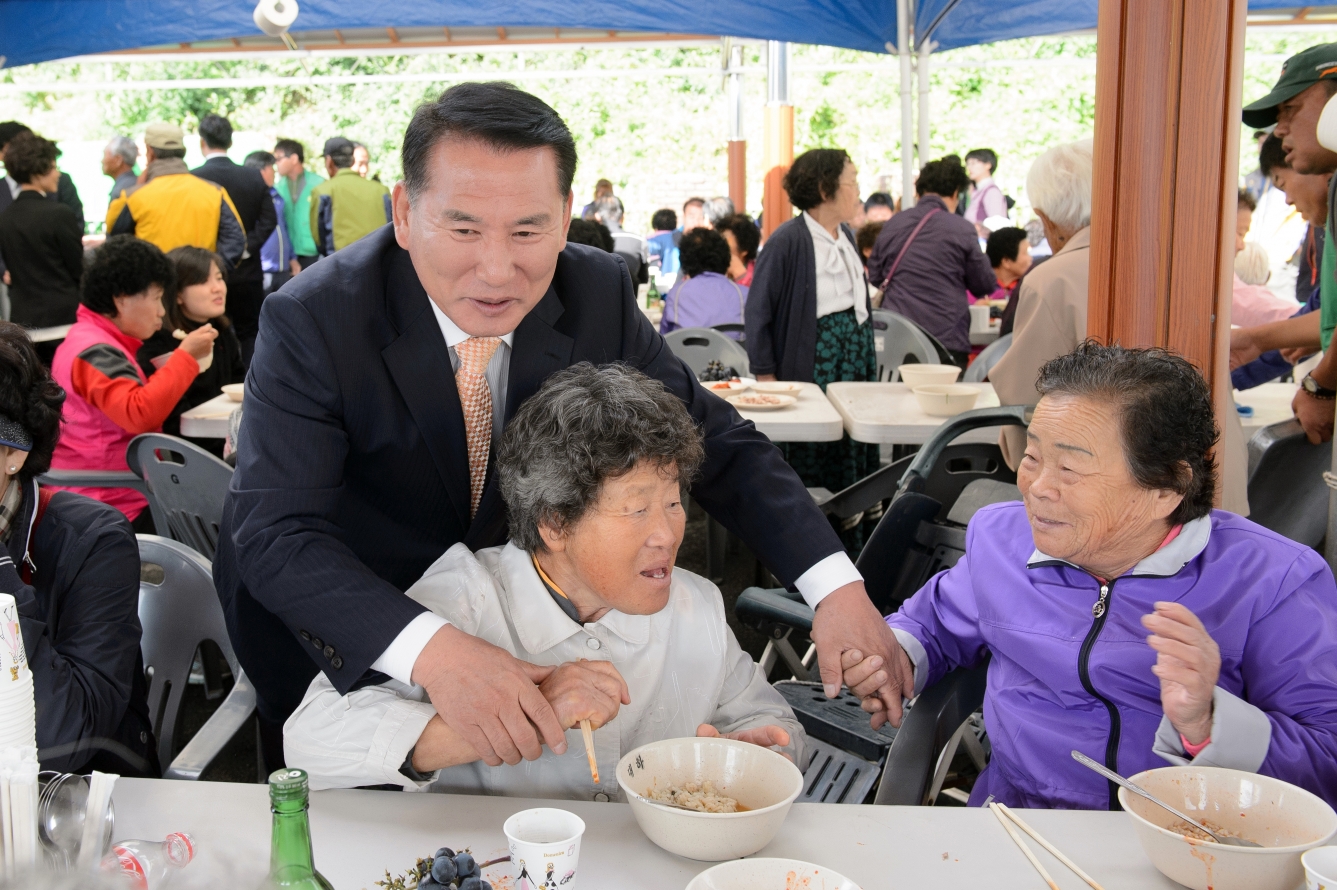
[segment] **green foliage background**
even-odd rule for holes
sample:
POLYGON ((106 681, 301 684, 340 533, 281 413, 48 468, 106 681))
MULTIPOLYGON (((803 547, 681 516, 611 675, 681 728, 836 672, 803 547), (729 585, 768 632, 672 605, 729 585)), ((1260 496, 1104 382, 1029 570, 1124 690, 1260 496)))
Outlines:
MULTIPOLYGON (((370 145, 374 170, 387 183, 399 177, 397 145, 415 106, 459 79, 512 78, 556 107, 575 132, 581 157, 576 186, 582 199, 601 175, 613 180, 628 206, 628 228, 648 228, 649 216, 676 181, 700 180, 725 189, 727 114, 718 47, 664 47, 509 53, 466 53, 307 60, 279 57, 273 60, 102 63, 50 63, 0 71, 0 119, 19 118, 63 145, 62 166, 74 176, 94 220, 105 207, 107 182, 97 167, 103 142, 116 132, 140 136, 146 123, 160 119, 180 121, 190 133, 203 113, 227 113, 238 131, 234 159, 281 136, 301 139, 314 154, 327 136, 342 134, 370 145), (21 91, 21 85, 73 81, 97 83, 218 77, 210 88, 112 92, 21 91), (324 86, 300 83, 228 87, 227 79, 303 77, 307 75, 440 75, 437 81, 324 86), (583 77, 545 77, 542 72, 562 69, 589 72, 583 77), (664 68, 699 69, 681 76, 652 71, 664 68)), ((988 146, 1000 154, 999 183, 1025 207, 1024 176, 1033 159, 1053 144, 1090 136, 1094 120, 1095 38, 1079 36, 1017 40, 935 54, 931 66, 931 156, 988 146)), ((864 193, 883 186, 900 193, 899 76, 892 57, 817 46, 794 47, 791 95, 796 108, 796 148, 844 146, 859 165, 864 193)), ((1245 101, 1268 91, 1284 58, 1307 46, 1337 39, 1337 29, 1297 31, 1260 28, 1249 31, 1244 88, 1245 101)), ((749 211, 760 211, 761 156, 765 94, 764 61, 759 45, 747 45, 745 132, 749 142, 749 211)), ((1243 132, 1241 172, 1253 169, 1252 144, 1243 132)))

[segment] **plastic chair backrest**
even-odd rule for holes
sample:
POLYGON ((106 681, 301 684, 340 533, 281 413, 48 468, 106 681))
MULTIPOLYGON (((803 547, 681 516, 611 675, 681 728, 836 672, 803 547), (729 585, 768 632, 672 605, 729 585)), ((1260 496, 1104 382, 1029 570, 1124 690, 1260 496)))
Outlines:
POLYGON ((937 757, 963 724, 983 703, 987 679, 987 663, 971 669, 959 669, 948 674, 937 683, 922 692, 910 709, 891 746, 874 802, 880 805, 920 806, 925 803, 937 757))
POLYGON ((994 366, 1010 346, 1013 334, 1009 332, 981 351, 970 364, 963 376, 963 382, 984 382, 994 366))
POLYGON ((1324 538, 1327 530, 1330 490, 1323 482, 1322 474, 1331 468, 1332 442, 1316 445, 1309 443, 1300 424, 1292 419, 1259 429, 1248 442, 1249 458, 1248 496, 1250 520, 1299 543, 1317 548, 1324 538))
POLYGON ((138 535, 141 564, 139 615, 142 627, 141 650, 148 679, 148 707, 159 747, 159 760, 165 766, 171 763, 176 750, 188 740, 175 738, 180 708, 197 648, 207 639, 215 643, 221 650, 235 678, 240 676, 240 669, 227 632, 224 615, 213 584, 211 564, 197 552, 182 543, 155 535, 138 535))
POLYGON ((872 315, 879 381, 894 381, 899 379, 897 369, 901 364, 916 363, 937 364, 940 358, 932 340, 921 328, 902 315, 885 309, 873 309, 872 315))
POLYGON ((127 450, 127 462, 131 470, 143 479, 168 521, 168 527, 157 529, 190 546, 210 560, 214 558, 221 522, 224 499, 234 470, 221 460, 191 442, 161 433, 150 433, 134 437, 127 450))
POLYGON ((733 368, 742 376, 747 375, 750 367, 746 351, 738 342, 718 331, 708 328, 684 328, 665 334, 665 339, 674 355, 686 363, 694 375, 700 375, 711 361, 719 361, 722 365, 733 368))

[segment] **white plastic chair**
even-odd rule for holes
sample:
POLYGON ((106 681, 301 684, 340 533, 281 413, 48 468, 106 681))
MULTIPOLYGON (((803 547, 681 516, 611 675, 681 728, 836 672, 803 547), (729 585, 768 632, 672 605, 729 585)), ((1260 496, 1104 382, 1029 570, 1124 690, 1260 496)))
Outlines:
POLYGON ((673 353, 687 364, 694 375, 699 375, 711 361, 718 361, 725 366, 732 367, 742 376, 747 375, 750 367, 746 351, 738 342, 722 333, 713 329, 692 327, 675 330, 664 336, 673 353))
POLYGON ((898 366, 907 363, 920 363, 933 364, 940 363, 941 358, 932 338, 911 320, 897 313, 883 309, 874 309, 872 315, 879 381, 899 381, 898 366))
POLYGON ((1010 346, 1013 334, 1009 333, 999 338, 980 352, 971 363, 964 373, 963 382, 984 382, 989 373, 1010 346))

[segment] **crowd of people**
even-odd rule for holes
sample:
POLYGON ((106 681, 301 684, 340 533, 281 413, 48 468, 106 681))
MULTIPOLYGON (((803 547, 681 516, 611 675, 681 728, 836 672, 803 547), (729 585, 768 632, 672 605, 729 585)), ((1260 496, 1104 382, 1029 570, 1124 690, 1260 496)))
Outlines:
MULTIPOLYGON (((970 798, 1022 806, 1117 807, 1109 785, 1065 756, 1074 747, 1127 775, 1168 761, 1264 772, 1337 800, 1337 583, 1319 555, 1245 519, 1238 427, 1219 429, 1203 375, 1168 351, 1098 345, 1085 339, 1091 233, 1092 143, 1054 145, 1030 166, 1025 190, 1041 231, 1014 226, 987 148, 926 163, 910 209, 883 193, 861 198, 857 168, 845 150, 824 147, 797 156, 782 182, 796 213, 762 241, 758 224, 721 197, 656 211, 646 237, 624 229, 625 208, 609 180, 575 213, 576 139, 551 106, 508 83, 460 83, 418 109, 403 136, 403 180, 391 190, 366 177, 366 149, 340 136, 325 142, 323 181, 293 139, 232 162, 230 122, 215 114, 199 121, 203 166, 187 169, 182 128, 162 122, 147 127, 143 172, 128 138, 109 142, 102 168, 115 182, 104 241, 85 258, 79 204, 58 168, 58 147, 18 125, 0 124, 11 204, 0 213, 0 241, 15 319, 0 327, 0 591, 15 595, 38 693, 38 739, 45 766, 158 774, 138 646, 136 532, 153 529, 144 497, 130 490, 54 490, 36 482, 49 468, 123 469, 129 439, 148 430, 180 431, 181 412, 244 379, 245 400, 213 569, 231 643, 255 690, 263 764, 306 767, 315 788, 360 786, 602 800, 621 794, 590 776, 578 724, 588 719, 602 776, 633 746, 680 735, 723 736, 776 749, 803 765, 808 747, 803 725, 730 632, 718 588, 674 564, 685 533, 687 492, 815 610, 811 634, 826 695, 852 689, 875 725, 900 722, 904 702, 951 670, 990 662, 984 715, 994 751, 970 798), (1023 498, 975 514, 962 559, 885 617, 872 604, 853 560, 878 516, 834 526, 813 503, 808 487, 841 489, 879 468, 877 447, 851 441, 774 445, 696 379, 661 336, 684 327, 720 327, 743 343, 756 379, 829 383, 878 378, 872 310, 890 308, 925 329, 961 367, 971 362, 968 306, 981 298, 999 302, 1013 341, 989 374, 1003 403, 1035 406, 1029 427, 1009 427, 999 442, 1023 498), (48 363, 26 333, 48 311, 72 326, 48 363), (657 330, 634 285, 669 280, 657 330)), ((1336 45, 1307 50, 1245 120, 1276 129, 1259 145, 1262 176, 1309 220, 1295 311, 1284 317, 1244 239, 1255 199, 1240 193, 1236 310, 1259 322, 1232 337, 1237 369, 1258 376, 1324 346, 1337 320, 1329 182, 1337 160, 1314 136, 1319 110, 1337 90, 1336 45)), ((1325 352, 1296 399, 1305 429, 1330 436, 1337 375, 1325 352)))

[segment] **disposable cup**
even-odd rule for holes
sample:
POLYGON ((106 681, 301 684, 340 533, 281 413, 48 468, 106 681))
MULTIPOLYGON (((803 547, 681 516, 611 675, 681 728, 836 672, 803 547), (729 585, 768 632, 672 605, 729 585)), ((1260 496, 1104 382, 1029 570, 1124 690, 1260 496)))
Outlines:
POLYGON ((0 688, 5 683, 17 682, 28 666, 22 638, 15 598, 9 594, 0 594, 0 688))
POLYGON ((563 890, 576 890, 581 838, 586 824, 575 814, 557 808, 536 808, 515 813, 504 823, 503 830, 507 837, 515 879, 515 890, 542 890, 546 887, 559 887, 563 890))
POLYGON ((1301 856, 1301 861, 1304 866, 1307 890, 1337 890, 1337 846, 1323 846, 1308 850, 1301 856))

